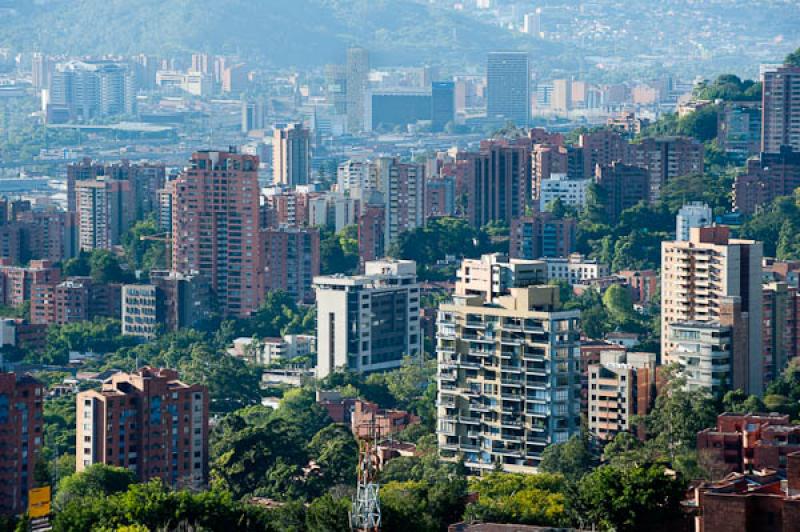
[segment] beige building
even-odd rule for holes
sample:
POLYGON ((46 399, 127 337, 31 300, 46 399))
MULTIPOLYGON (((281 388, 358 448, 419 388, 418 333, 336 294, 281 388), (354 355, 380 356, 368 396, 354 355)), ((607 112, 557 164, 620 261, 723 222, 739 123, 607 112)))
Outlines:
POLYGON ((442 460, 454 462, 463 456, 468 469, 474 473, 492 469, 498 464, 507 472, 535 472, 544 450, 549 444, 563 442, 579 431, 580 387, 579 311, 561 311, 557 286, 510 288, 510 295, 499 297, 496 304, 487 303, 479 296, 455 296, 452 303, 439 306, 437 344, 438 372, 438 422, 437 433, 442 460))
POLYGON ((762 243, 753 241, 731 239, 728 227, 691 228, 689 241, 674 241, 662 243, 661 303, 662 307, 662 350, 664 363, 680 362, 678 345, 669 326, 676 323, 713 323, 733 327, 737 346, 737 359, 730 361, 734 366, 730 384, 735 388, 742 388, 748 393, 761 394, 763 367, 761 337, 762 291, 761 285, 762 269, 762 243))
POLYGON ((310 130, 306 129, 301 122, 283 127, 275 127, 273 138, 273 183, 291 186, 304 185, 309 184, 311 175, 310 136, 310 130))
POLYGON ((121 236, 132 226, 135 211, 134 198, 131 191, 130 182, 103 178, 78 181, 75 185, 79 232, 79 247, 81 251, 91 251, 95 249, 108 249, 120 243, 121 236))
POLYGON ((508 294, 510 288, 522 288, 533 285, 547 283, 547 265, 542 261, 534 260, 510 259, 504 254, 496 253, 483 255, 480 259, 463 259, 457 273, 457 279, 455 287, 455 294, 462 296, 480 296, 486 303, 495 302, 499 296, 508 294))
POLYGON ((605 351, 600 353, 600 363, 588 367, 588 411, 587 415, 590 434, 602 440, 611 440, 618 432, 633 431, 636 427, 632 425, 632 416, 645 415, 650 409, 655 398, 655 379, 656 357, 655 353, 612 351, 605 351))

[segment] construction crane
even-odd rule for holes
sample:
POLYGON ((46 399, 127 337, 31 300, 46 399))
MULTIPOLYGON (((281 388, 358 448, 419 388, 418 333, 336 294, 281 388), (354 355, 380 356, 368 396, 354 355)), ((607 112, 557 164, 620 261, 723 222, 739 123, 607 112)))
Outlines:
POLYGON ((377 477, 379 460, 377 453, 377 445, 379 441, 379 430, 373 418, 363 424, 368 429, 366 435, 362 436, 361 431, 357 429, 359 438, 359 462, 357 491, 353 500, 350 516, 350 522, 351 530, 355 532, 379 532, 381 525, 381 514, 379 496, 379 485, 377 477))

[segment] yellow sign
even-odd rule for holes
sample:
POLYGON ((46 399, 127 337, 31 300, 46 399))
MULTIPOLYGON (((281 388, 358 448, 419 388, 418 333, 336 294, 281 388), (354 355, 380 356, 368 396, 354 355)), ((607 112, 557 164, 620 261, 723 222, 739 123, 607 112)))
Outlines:
POLYGON ((48 485, 43 487, 35 488, 29 490, 29 497, 28 514, 30 518, 38 518, 46 516, 50 514, 51 504, 51 489, 48 485))

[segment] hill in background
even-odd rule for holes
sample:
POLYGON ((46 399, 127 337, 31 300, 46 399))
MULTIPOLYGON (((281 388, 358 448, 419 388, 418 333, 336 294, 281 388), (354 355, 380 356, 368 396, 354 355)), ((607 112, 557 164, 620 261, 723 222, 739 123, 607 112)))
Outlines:
POLYGON ((459 13, 411 0, 18 0, 11 2, 0 0, 0 5, 15 6, 0 16, 0 45, 26 50, 41 50, 53 54, 121 54, 150 53, 163 55, 194 51, 237 54, 247 58, 259 58, 279 66, 304 66, 343 61, 344 49, 352 43, 369 48, 378 64, 418 63, 423 62, 481 63, 485 52, 494 49, 522 48, 551 54, 559 47, 516 36, 501 28, 482 23, 459 13))

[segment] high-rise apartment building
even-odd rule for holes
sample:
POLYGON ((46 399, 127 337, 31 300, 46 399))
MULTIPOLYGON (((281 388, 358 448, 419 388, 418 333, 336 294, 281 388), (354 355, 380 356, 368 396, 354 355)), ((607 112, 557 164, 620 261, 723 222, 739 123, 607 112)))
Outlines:
POLYGON ((339 164, 337 171, 337 187, 339 192, 346 192, 355 197, 359 197, 363 198, 368 197, 371 191, 377 190, 377 173, 374 165, 367 161, 349 160, 339 164))
POLYGON ((34 487, 36 462, 40 459, 44 436, 43 402, 44 398, 44 386, 29 375, 21 375, 13 373, 0 373, 0 451, 0 515, 18 515, 27 512, 29 490, 34 487))
POLYGON ((550 106, 551 110, 561 113, 568 113, 572 107, 572 81, 568 79, 557 79, 553 81, 553 87, 550 106))
POLYGON ((88 120, 96 118, 119 115, 133 115, 136 111, 136 93, 135 72, 125 64, 106 61, 71 61, 58 64, 50 79, 50 101, 48 108, 58 108, 64 110, 72 120, 88 120))
POLYGON ((762 153, 747 160, 745 172, 737 174, 734 185, 734 206, 737 211, 746 214, 753 214, 759 207, 769 203, 778 197, 792 195, 795 189, 800 187, 800 151, 784 145, 775 153, 762 153))
POLYGON ((615 161, 606 166, 598 163, 595 169, 594 181, 601 196, 601 202, 604 206, 606 215, 610 224, 618 224, 622 212, 636 205, 642 201, 647 202, 649 198, 649 174, 645 169, 625 164, 615 161))
POLYGON ((175 488, 202 488, 208 480, 208 434, 209 402, 207 389, 200 385, 188 385, 180 381, 176 370, 147 368, 128 374, 119 372, 105 382, 100 390, 89 390, 77 394, 76 471, 83 471, 93 464, 99 463, 132 469, 142 483, 156 477, 175 488))
POLYGON ((442 132, 447 124, 452 123, 455 119, 455 83, 451 81, 438 81, 432 83, 431 102, 431 130, 434 132, 442 132))
POLYGON ((579 138, 579 146, 582 150, 583 161, 584 165, 583 178, 590 178, 596 175, 597 166, 607 167, 615 163, 624 163, 628 158, 629 145, 627 139, 617 131, 607 130, 600 130, 593 132, 581 134, 579 138))
POLYGON ((762 126, 761 151, 768 153, 779 153, 782 146, 788 146, 796 151, 800 151, 800 67, 787 65, 768 70, 762 75, 762 126))
POLYGON ((526 288, 512 288, 509 296, 499 296, 497 304, 488 304, 479 296, 455 296, 452 303, 440 305, 437 330, 438 390, 438 445, 443 461, 457 462, 462 455, 466 466, 473 473, 498 467, 509 472, 535 472, 548 445, 565 441, 580 430, 580 383, 579 311, 561 311, 557 287, 533 286, 526 288))
POLYGON ((634 416, 645 416, 650 410, 656 397, 656 353, 644 353, 609 350, 600 352, 600 364, 588 366, 588 405, 587 420, 590 433, 598 439, 608 441, 620 432, 635 432, 637 428, 633 422, 634 416))
POLYGON ((368 261, 373 261, 382 258, 385 254, 386 249, 385 240, 386 208, 382 195, 375 192, 371 199, 361 205, 358 221, 358 233, 359 259, 362 264, 368 261))
POLYGON ((519 259, 538 259, 544 257, 565 257, 575 251, 576 242, 577 222, 573 217, 558 218, 549 212, 536 212, 529 215, 513 219, 510 230, 510 256, 519 259))
POLYGON ((32 62, 31 79, 33 88, 38 90, 48 88, 50 85, 50 81, 53 70, 53 65, 50 59, 46 54, 39 52, 35 52, 32 57, 32 62))
POLYGON ((502 139, 482 141, 479 153, 466 153, 464 184, 466 195, 466 217, 474 227, 479 227, 493 221, 502 221, 509 224, 515 219, 524 215, 531 202, 531 156, 529 143, 522 141, 509 141, 502 139))
POLYGON ((159 203, 158 196, 159 190, 163 188, 166 181, 166 169, 164 164, 144 162, 132 163, 126 159, 116 163, 104 163, 92 161, 89 157, 67 166, 67 211, 76 212, 76 204, 75 187, 77 182, 83 180, 95 180, 99 178, 104 178, 108 180, 125 181, 130 183, 130 196, 125 200, 130 204, 129 208, 137 217, 141 217, 157 208, 159 203))
POLYGON ((274 131, 273 146, 273 183, 293 186, 309 184, 311 178, 310 149, 310 131, 298 123, 282 127, 276 127, 274 131))
POLYGON ((731 156, 743 161, 748 157, 756 154, 760 151, 762 122, 762 113, 761 102, 736 101, 722 103, 718 117, 718 130, 717 141, 721 149, 731 156))
POLYGON ((700 202, 691 202, 686 204, 681 208, 676 216, 676 240, 681 241, 689 241, 690 233, 691 228, 709 227, 713 222, 713 212, 707 204, 700 202))
POLYGON ((800 356, 800 293, 797 286, 792 286, 785 282, 771 282, 763 285, 763 293, 762 338, 764 362, 764 380, 765 386, 780 375, 789 361, 800 356))
POLYGON ((530 87, 529 57, 527 52, 489 52, 487 63, 487 120, 501 122, 510 121, 519 126, 526 127, 529 121, 531 104, 530 87))
POLYGON ((156 287, 156 294, 157 314, 166 329, 172 331, 188 327, 193 327, 210 317, 212 312, 212 294, 209 280, 199 275, 187 275, 167 270, 150 270, 150 283, 156 287))
POLYGON ((360 133, 366 129, 366 100, 368 89, 368 79, 370 67, 369 58, 369 53, 366 49, 357 46, 347 49, 346 80, 346 93, 347 127, 349 133, 360 133))
POLYGON ((383 195, 385 202, 385 212, 386 218, 384 242, 387 246, 394 242, 402 232, 409 231, 424 225, 424 165, 409 163, 403 163, 397 158, 382 157, 374 161, 378 189, 383 195))
POLYGON ((630 144, 630 153, 629 164, 647 169, 650 174, 650 200, 655 202, 660 196, 660 190, 673 178, 694 174, 701 174, 704 169, 704 145, 697 140, 683 137, 644 138, 639 144, 630 144))
POLYGON ((168 184, 173 197, 172 270, 185 275, 200 275, 209 280, 219 311, 225 315, 246 316, 258 308, 264 297, 264 266, 259 231, 259 208, 258 157, 231 152, 202 151, 193 154, 190 165, 173 181, 168 184))
POLYGON ((369 372, 390 370, 400 367, 404 356, 418 357, 422 350, 422 333, 420 327, 420 293, 416 275, 416 264, 412 261, 382 261, 365 262, 365 275, 347 276, 324 276, 315 278, 317 313, 317 377, 322 378, 339 369, 357 372, 369 372))
POLYGON ((320 274, 320 234, 318 228, 282 226, 263 230, 262 235, 264 250, 265 274, 265 290, 279 290, 287 293, 299 302, 310 304, 314 302, 314 291, 312 287, 313 279, 320 274))
POLYGON ((110 249, 114 246, 120 244, 122 235, 129 229, 133 222, 135 214, 130 182, 103 178, 80 181, 75 184, 78 225, 78 243, 81 251, 90 251, 96 249, 110 249))
POLYGON ((761 331, 762 309, 762 243, 753 241, 731 239, 729 227, 691 228, 689 241, 662 242, 661 279, 662 332, 661 337, 663 360, 667 363, 687 360, 679 354, 688 350, 681 349, 679 340, 688 339, 698 335, 672 330, 671 325, 692 326, 696 323, 703 327, 731 327, 737 352, 734 360, 728 362, 732 368, 731 387, 744 389, 748 393, 760 394, 763 384, 762 336, 761 331))

